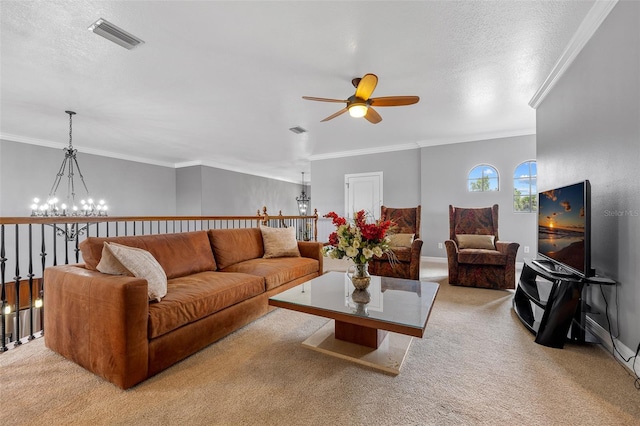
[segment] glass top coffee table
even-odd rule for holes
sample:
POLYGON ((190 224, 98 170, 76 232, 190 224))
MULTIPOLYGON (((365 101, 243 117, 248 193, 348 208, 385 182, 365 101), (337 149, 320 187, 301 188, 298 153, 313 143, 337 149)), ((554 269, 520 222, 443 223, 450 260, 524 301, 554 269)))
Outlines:
POLYGON ((403 279, 373 276, 369 288, 365 291, 355 290, 346 273, 330 272, 269 298, 270 305, 324 317, 332 320, 303 342, 303 346, 328 354, 370 366, 394 374, 398 374, 413 337, 422 337, 439 287, 437 283, 403 279))

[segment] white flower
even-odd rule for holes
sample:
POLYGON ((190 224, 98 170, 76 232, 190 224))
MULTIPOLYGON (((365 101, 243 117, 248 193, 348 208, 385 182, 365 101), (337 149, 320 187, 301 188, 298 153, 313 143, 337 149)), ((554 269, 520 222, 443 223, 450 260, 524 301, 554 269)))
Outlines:
POLYGON ((348 257, 352 258, 358 255, 358 249, 350 246, 346 248, 345 252, 348 257))
POLYGON ((355 239, 352 244, 352 248, 353 247, 357 249, 360 248, 360 241, 357 239, 355 239))
POLYGON ((370 249, 365 247, 363 250, 363 254, 367 260, 373 257, 374 251, 370 249))
POLYGON ((383 255, 383 250, 378 246, 377 246, 373 248, 373 253, 374 255, 379 257, 383 255))

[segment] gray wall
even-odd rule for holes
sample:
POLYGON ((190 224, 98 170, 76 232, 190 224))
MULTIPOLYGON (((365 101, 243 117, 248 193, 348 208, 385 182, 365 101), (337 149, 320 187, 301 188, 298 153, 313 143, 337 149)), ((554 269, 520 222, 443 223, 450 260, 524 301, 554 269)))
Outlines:
POLYGON ((418 149, 391 152, 313 161, 311 163, 311 173, 314 184, 314 195, 313 204, 320 216, 332 211, 344 216, 345 202, 345 174, 349 174, 373 172, 383 172, 383 204, 387 206, 400 207, 414 207, 420 204, 420 158, 418 149))
MULTIPOLYGON (((269 214, 275 215, 282 211, 283 215, 298 215, 296 199, 300 194, 302 185, 204 166, 194 166, 185 168, 177 169, 176 175, 178 195, 178 215, 254 215, 266 205, 269 214)), ((310 195, 310 188, 307 184, 307 195, 310 195)), ((312 203, 311 214, 313 211, 313 198, 312 203)))
MULTIPOLYGON (((615 335, 618 331, 615 319, 619 319, 619 340, 633 351, 640 340, 640 262, 640 180, 638 176, 640 155, 640 2, 619 2, 567 71, 537 109, 538 172, 540 188, 552 187, 585 179, 590 179, 592 199, 592 265, 598 273, 616 279, 620 284, 615 288, 604 288, 609 305, 615 335)), ((605 308, 598 286, 591 286, 588 298, 601 313, 605 308)), ((595 320, 607 330, 605 315, 590 315, 595 320)))
MULTIPOLYGON (((77 158, 86 182, 92 196, 104 198, 110 207, 109 216, 172 215, 252 215, 267 205, 269 214, 277 214, 281 210, 284 215, 298 215, 296 197, 300 195, 302 185, 204 166, 196 166, 177 169, 94 155, 78 152, 77 158)), ((64 150, 8 141, 0 140, 0 216, 29 216, 33 197, 46 198, 64 157, 64 150)), ((86 198, 77 173, 75 179, 77 199, 86 198)), ((61 181, 58 191, 58 199, 66 196, 67 181, 65 176, 61 181)), ((311 195, 311 188, 307 184, 307 194, 311 195)))
POLYGON ((176 214, 184 216, 187 215, 194 215, 196 216, 203 215, 202 206, 202 166, 193 166, 176 169, 176 214))
MULTIPOLYGON (((158 215, 176 215, 176 193, 175 170, 171 168, 99 156, 78 152, 77 159, 90 193, 94 198, 103 197, 110 207, 109 214, 113 216, 158 215)), ((42 201, 46 199, 64 157, 64 150, 0 140, 0 216, 29 216, 33 197, 39 197, 42 201)), ((86 195, 77 172, 75 178, 77 200, 83 199, 86 195)), ((67 180, 65 174, 58 189, 58 198, 67 197, 67 180)))
POLYGON ((536 139, 534 135, 475 141, 471 142, 421 148, 422 172, 422 200, 423 256, 446 257, 446 249, 438 247, 438 243, 442 243, 449 238, 448 205, 462 207, 486 207, 495 204, 499 204, 499 240, 519 242, 520 246, 518 253, 518 261, 535 255, 536 247, 536 229, 537 217, 535 213, 514 213, 513 208, 513 175, 516 167, 522 162, 536 159, 536 139), (468 174, 478 164, 490 164, 499 172, 499 192, 467 192, 468 174), (529 254, 524 254, 524 245, 531 249, 529 254))

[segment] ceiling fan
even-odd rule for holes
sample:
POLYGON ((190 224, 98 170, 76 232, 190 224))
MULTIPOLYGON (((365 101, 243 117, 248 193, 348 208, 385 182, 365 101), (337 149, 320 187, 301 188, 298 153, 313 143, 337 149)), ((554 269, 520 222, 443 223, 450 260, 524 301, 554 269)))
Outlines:
POLYGON ((361 78, 353 78, 352 83, 356 89, 355 94, 351 96, 346 100, 333 99, 303 96, 303 99, 316 101, 329 102, 346 103, 346 107, 320 121, 323 122, 330 120, 348 111, 352 117, 363 117, 370 122, 374 124, 379 123, 382 119, 378 112, 373 109, 372 106, 381 107, 412 105, 419 101, 419 96, 392 96, 372 98, 370 97, 376 87, 378 80, 377 75, 368 73, 361 78))

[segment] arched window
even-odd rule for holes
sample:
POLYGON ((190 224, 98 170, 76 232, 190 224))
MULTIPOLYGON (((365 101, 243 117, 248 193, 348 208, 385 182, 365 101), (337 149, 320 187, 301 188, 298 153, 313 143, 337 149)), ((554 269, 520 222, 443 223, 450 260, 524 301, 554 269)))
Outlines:
POLYGON ((497 171, 494 167, 487 164, 481 164, 474 167, 468 174, 468 192, 474 192, 499 191, 499 176, 497 171))
POLYGON ((514 212, 537 212, 537 170, 536 161, 532 160, 521 163, 515 168, 514 175, 514 201, 513 206, 514 212))

